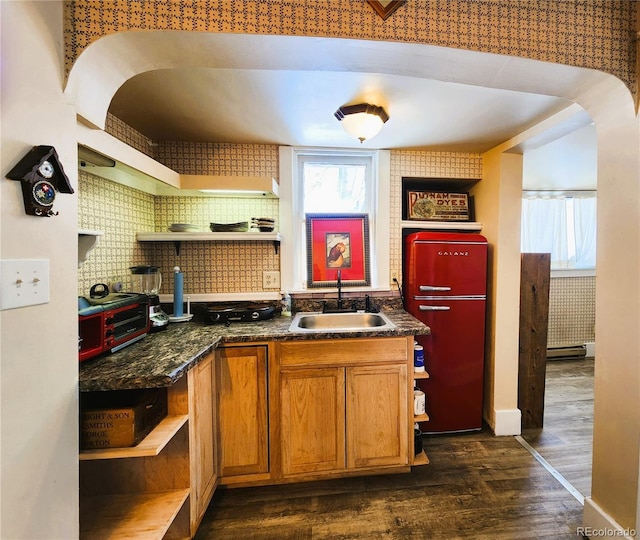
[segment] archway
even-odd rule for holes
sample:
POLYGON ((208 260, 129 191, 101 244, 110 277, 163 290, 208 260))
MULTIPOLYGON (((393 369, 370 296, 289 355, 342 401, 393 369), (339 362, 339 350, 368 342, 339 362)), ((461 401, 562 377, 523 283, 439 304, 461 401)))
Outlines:
MULTIPOLYGON (((558 96, 576 102, 588 112, 597 124, 599 152, 598 269, 596 312, 599 363, 596 368, 596 422, 594 428, 593 500, 585 514, 588 518, 608 512, 624 526, 636 526, 640 437, 640 407, 632 405, 639 402, 640 372, 638 365, 640 350, 636 329, 640 327, 639 254, 640 242, 638 232, 640 191, 638 179, 638 127, 632 96, 622 82, 612 76, 596 71, 505 56, 416 44, 297 37, 153 31, 116 33, 98 40, 80 55, 69 75, 66 93, 76 104, 78 115, 87 123, 103 129, 110 98, 126 80, 144 71, 182 67, 258 69, 352 70, 414 76, 473 85, 558 96), (611 479, 632 478, 614 485, 611 479)), ((491 152, 499 165, 487 173, 499 175, 496 182, 489 182, 483 192, 495 210, 486 224, 489 241, 499 247, 493 276, 494 290, 490 375, 492 384, 488 398, 494 415, 494 430, 501 435, 513 432, 517 400, 517 327, 517 280, 512 277, 519 263, 519 247, 513 243, 513 229, 518 226, 510 207, 514 197, 506 182, 500 182, 506 148, 491 152)))

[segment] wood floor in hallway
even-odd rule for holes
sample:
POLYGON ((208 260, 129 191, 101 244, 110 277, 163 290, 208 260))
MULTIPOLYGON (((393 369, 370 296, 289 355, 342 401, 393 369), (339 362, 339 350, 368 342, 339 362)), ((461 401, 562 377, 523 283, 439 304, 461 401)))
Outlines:
MULTIPOLYGON (((512 437, 496 437, 487 429, 480 432, 456 435, 425 436, 425 447, 432 463, 414 469, 411 474, 366 477, 257 488, 218 489, 196 536, 196 540, 253 539, 440 539, 444 540, 465 539, 577 539, 576 531, 581 524, 583 507, 533 456, 512 437)), ((590 485, 590 435, 589 408, 592 404, 592 362, 578 361, 582 364, 553 363, 548 366, 545 429, 526 434, 526 439, 542 453, 586 496, 590 485), (573 416, 573 428, 562 424, 573 416)))
POLYGON ((584 359, 547 361, 546 372, 545 409, 542 429, 523 430, 522 437, 537 451, 568 481, 585 497, 589 496, 591 491, 591 480, 594 398, 593 378, 594 374, 594 357, 584 359))

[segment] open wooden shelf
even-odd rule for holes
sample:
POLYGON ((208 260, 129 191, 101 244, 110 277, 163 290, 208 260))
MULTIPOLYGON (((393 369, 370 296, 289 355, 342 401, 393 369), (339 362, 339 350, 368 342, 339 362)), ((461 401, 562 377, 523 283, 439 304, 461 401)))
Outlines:
POLYGON ((162 232, 140 232, 135 236, 139 242, 160 241, 158 242, 173 241, 270 241, 281 241, 281 236, 279 232, 170 232, 166 233, 162 232))
POLYGON ((422 372, 413 372, 413 376, 414 380, 417 379, 428 379, 430 376, 428 372, 424 371, 422 372))
POLYGON ((281 239, 281 234, 277 232, 191 232, 175 233, 171 232, 167 233, 159 232, 141 232, 136 234, 137 242, 166 242, 170 241, 174 243, 176 255, 180 254, 181 243, 184 241, 204 241, 208 242, 217 241, 229 242, 234 241, 256 241, 260 242, 271 241, 277 255, 281 239))
POLYGON ((188 415, 172 415, 165 417, 137 446, 122 448, 111 448, 91 450, 82 450, 79 457, 80 461, 107 459, 115 459, 137 457, 157 456, 179 430, 188 421, 188 415))
POLYGON ((424 450, 423 450, 413 458, 415 459, 414 460, 413 465, 416 466, 425 465, 429 463, 429 460, 424 450))
POLYGON ((471 231, 481 231, 482 227, 482 223, 473 221, 419 221, 403 220, 401 223, 401 229, 432 230, 448 230, 471 231))
POLYGON ((81 497, 80 502, 80 539, 133 538, 162 539, 173 523, 188 497, 191 490, 187 488, 175 490, 159 492, 101 495, 81 497), (90 519, 83 520, 83 515, 90 519))
POLYGON ((414 415, 414 423, 417 422, 422 422, 429 421, 429 416, 425 413, 426 414, 418 415, 414 415))

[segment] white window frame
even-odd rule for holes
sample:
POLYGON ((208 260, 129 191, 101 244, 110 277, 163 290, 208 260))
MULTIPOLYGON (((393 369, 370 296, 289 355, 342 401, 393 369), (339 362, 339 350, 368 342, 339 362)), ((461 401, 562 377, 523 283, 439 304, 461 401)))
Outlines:
POLYGON ((299 174, 299 156, 311 155, 324 156, 359 156, 370 157, 372 162, 371 195, 369 216, 370 236, 370 257, 371 285, 367 287, 348 287, 350 291, 390 290, 389 250, 390 202, 390 152, 386 150, 362 150, 290 147, 280 147, 280 189, 279 220, 282 239, 280 247, 281 285, 282 290, 291 293, 330 291, 334 288, 306 288, 306 243, 304 221, 299 201, 301 201, 299 174))

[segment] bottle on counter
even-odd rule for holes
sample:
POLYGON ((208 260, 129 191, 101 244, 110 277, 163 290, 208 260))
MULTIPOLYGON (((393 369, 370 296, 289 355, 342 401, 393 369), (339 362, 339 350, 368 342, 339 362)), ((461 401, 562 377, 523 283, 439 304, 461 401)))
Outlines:
POLYGON ((288 293, 284 293, 281 302, 281 315, 284 317, 292 317, 292 302, 291 297, 288 293))

